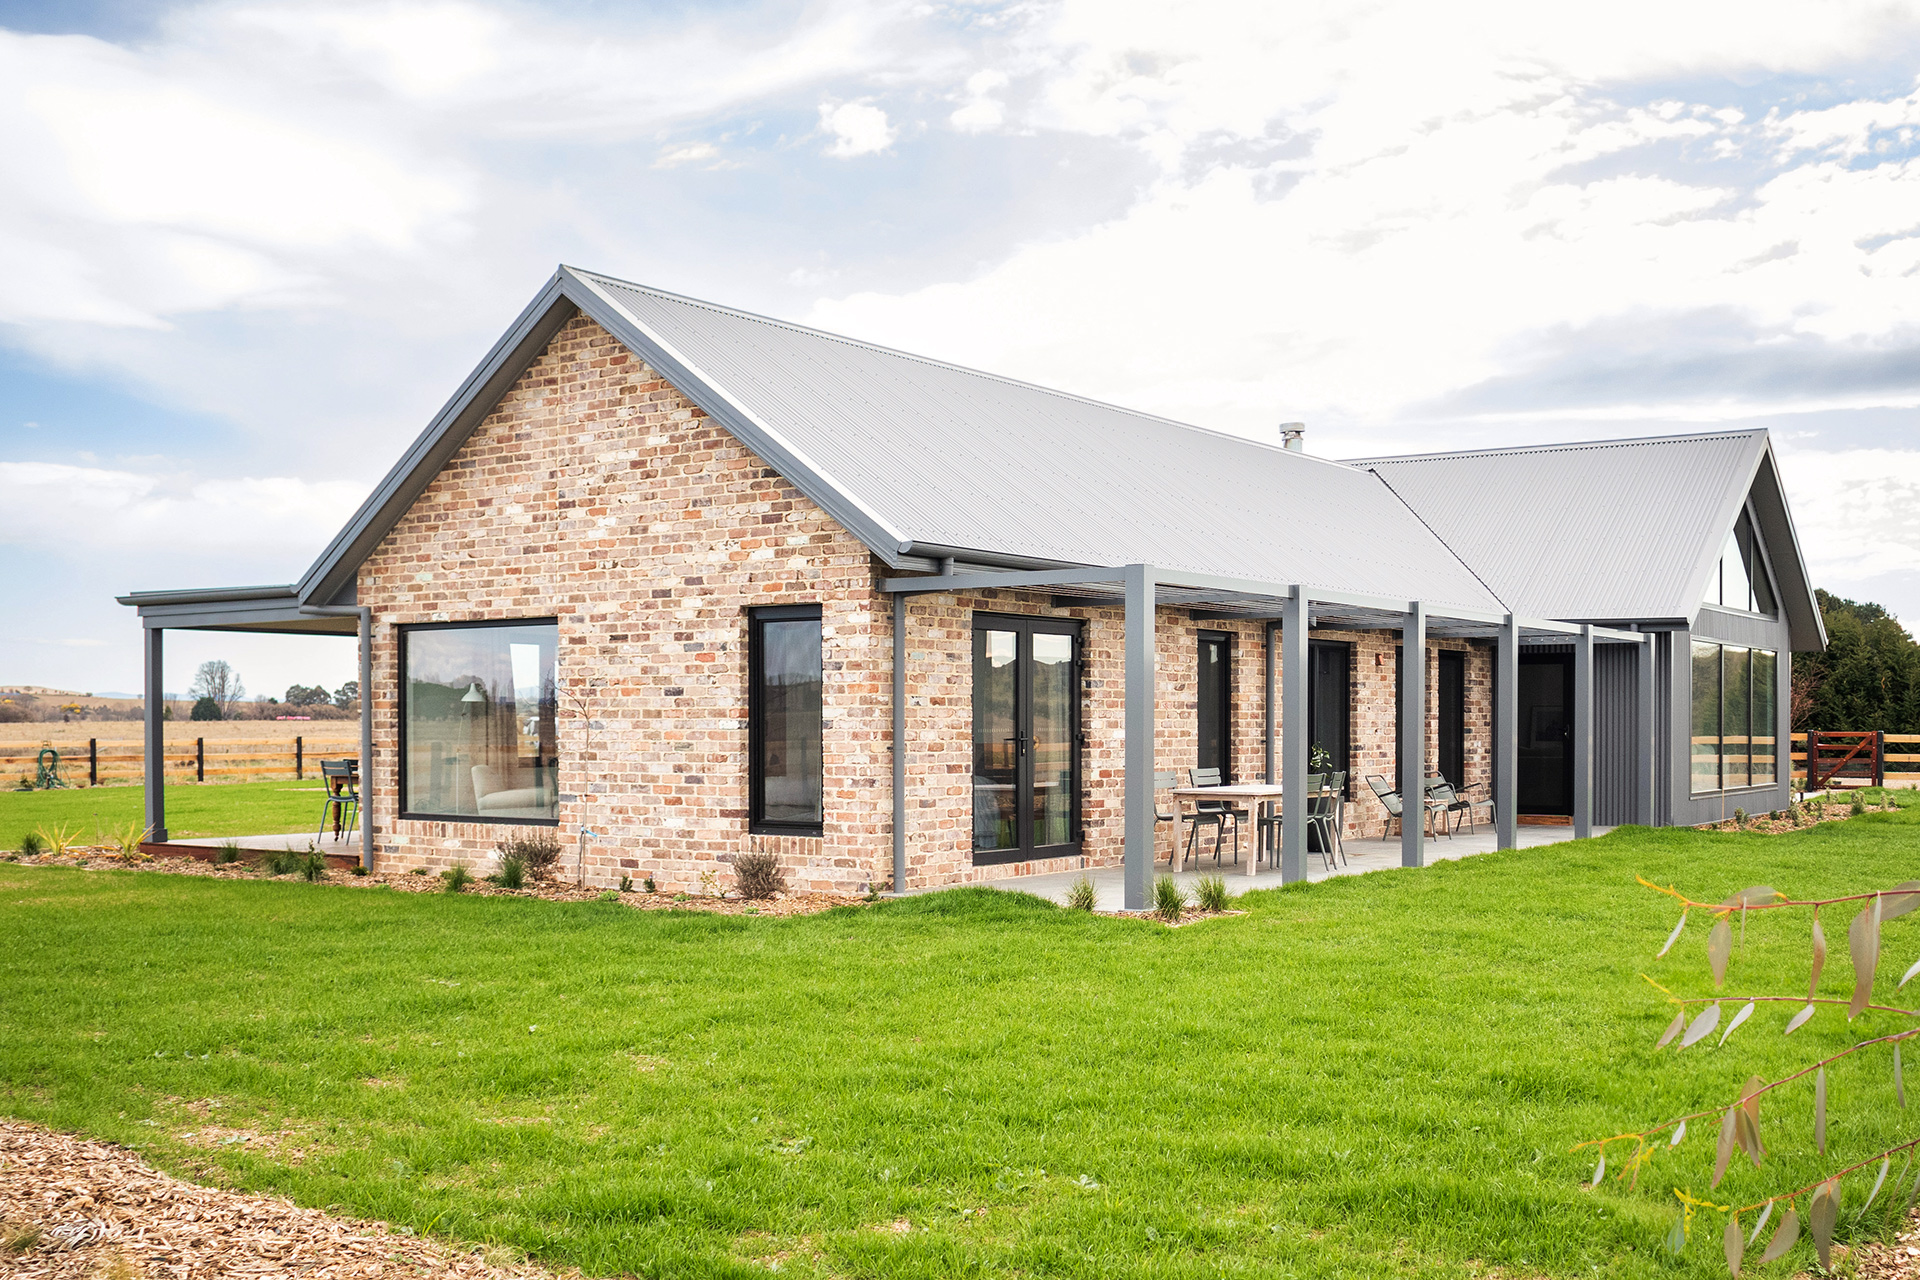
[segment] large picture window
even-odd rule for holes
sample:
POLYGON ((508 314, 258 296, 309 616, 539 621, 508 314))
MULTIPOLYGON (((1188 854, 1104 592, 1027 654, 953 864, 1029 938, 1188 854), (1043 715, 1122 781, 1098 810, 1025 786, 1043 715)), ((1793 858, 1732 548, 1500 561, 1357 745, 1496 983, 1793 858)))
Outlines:
POLYGON ((557 624, 550 619, 531 622, 416 626, 402 629, 402 816, 488 822, 553 824, 558 818, 556 687, 557 624))
POLYGON ((1777 655, 1772 651, 1695 641, 1692 646, 1691 791, 1699 793, 1773 785, 1777 776, 1777 742, 1776 711, 1777 655))
POLYGON ((819 606, 792 606, 754 610, 750 617, 749 778, 750 829, 771 833, 821 835, 823 826, 823 779, 822 626, 819 606))
POLYGON ((1714 574, 1709 580, 1705 596, 1706 603, 1773 616, 1777 609, 1760 543, 1748 514, 1743 511, 1727 539, 1714 574))

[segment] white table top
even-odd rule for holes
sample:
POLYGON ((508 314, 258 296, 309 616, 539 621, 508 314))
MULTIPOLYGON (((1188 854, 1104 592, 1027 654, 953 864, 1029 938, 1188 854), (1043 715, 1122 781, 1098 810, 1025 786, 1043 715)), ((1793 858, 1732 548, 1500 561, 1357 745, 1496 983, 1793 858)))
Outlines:
POLYGON ((1171 795, 1187 798, 1218 798, 1261 799, 1280 798, 1284 792, 1284 784, 1252 783, 1209 786, 1190 786, 1172 788, 1171 795))

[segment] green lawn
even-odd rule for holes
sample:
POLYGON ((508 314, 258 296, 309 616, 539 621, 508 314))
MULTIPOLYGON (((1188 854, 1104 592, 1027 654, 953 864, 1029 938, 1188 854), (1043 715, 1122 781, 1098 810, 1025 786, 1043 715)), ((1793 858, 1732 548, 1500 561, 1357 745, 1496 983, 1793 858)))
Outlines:
MULTIPOLYGON (((319 783, 282 780, 225 784, 179 784, 166 787, 167 823, 170 835, 184 838, 277 833, 319 828, 322 789, 319 783)), ((144 821, 142 786, 112 786, 27 792, 0 791, 0 850, 14 850, 23 836, 41 826, 63 823, 80 831, 82 842, 94 843, 98 831, 144 821)))
MULTIPOLYGON (((1822 897, 1890 885, 1920 873, 1920 808, 1774 837, 1624 830, 1604 839, 1249 895, 1246 914, 1181 928, 1077 915, 1025 897, 970 889, 789 921, 638 912, 615 906, 0 866, 0 1111, 132 1145, 169 1170, 469 1240, 503 1242, 599 1275, 742 1276, 782 1270, 856 1277, 1350 1275, 1723 1275, 1717 1216, 1703 1213, 1678 1264, 1658 1254, 1681 1185, 1707 1197, 1716 1125, 1703 1120, 1629 1192, 1580 1188, 1594 1161, 1571 1145, 1732 1099, 1750 1072, 1773 1076, 1898 1022, 1828 1010, 1788 1041, 1780 1033, 1792 1006, 1766 1006, 1722 1048, 1653 1052, 1670 1012, 1640 974, 1693 993, 1706 988, 1706 921, 1697 918, 1667 960, 1652 959, 1676 918, 1669 901, 1633 884, 1636 871, 1714 901, 1755 882, 1822 897), (276 1149, 198 1145, 208 1125, 288 1136, 276 1149)), ((1800 1185, 1916 1130, 1894 1106, 1888 1061, 1864 1053, 1832 1070, 1829 1156, 1812 1151, 1810 1088, 1791 1087, 1764 1104, 1765 1168, 1738 1162, 1712 1200, 1744 1202, 1800 1185)), ((1805 917, 1751 922, 1727 989, 1791 992, 1806 979, 1805 917)), ((1918 912, 1887 924, 1880 1000, 1920 950, 1918 912)), ((1831 915, 1825 994, 1849 991, 1844 914, 1831 915)), ((1748 1274, 1786 1274, 1812 1256, 1804 1241, 1787 1260, 1748 1274)), ((1853 1177, 1842 1233, 1870 1180, 1853 1177)))

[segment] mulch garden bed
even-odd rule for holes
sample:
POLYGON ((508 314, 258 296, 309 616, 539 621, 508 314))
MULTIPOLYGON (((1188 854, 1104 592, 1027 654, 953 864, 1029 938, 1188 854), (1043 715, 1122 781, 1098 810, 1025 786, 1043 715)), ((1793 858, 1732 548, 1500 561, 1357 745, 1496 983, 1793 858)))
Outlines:
MULTIPOLYGON (((561 902, 616 901, 633 909, 694 911, 732 915, 787 917, 814 914, 840 907, 864 905, 870 898, 809 891, 789 891, 758 900, 727 896, 582 887, 558 877, 528 880, 524 889, 508 889, 480 877, 469 881, 462 892, 479 896, 508 896, 561 902)), ((62 855, 10 856, 16 866, 63 866, 91 870, 111 869, 241 880, 271 879, 298 881, 302 875, 269 876, 260 862, 246 860, 223 864, 187 856, 125 855, 107 848, 75 848, 62 855)), ((384 888, 394 891, 419 893, 446 892, 446 884, 438 875, 389 870, 360 874, 330 868, 321 883, 348 888, 384 888)))
MULTIPOLYGON (((1816 796, 1800 804, 1780 810, 1750 814, 1743 819, 1736 817, 1703 826, 1699 830, 1724 832, 1741 831, 1760 834, 1781 834, 1806 828, 1822 822, 1843 821, 1853 816, 1852 797, 1836 798, 1816 796)), ((1866 812, 1894 811, 1899 807, 1893 804, 1867 804, 1866 812)))
POLYGON ((199 1186, 159 1172, 129 1148, 48 1131, 36 1125, 0 1120, 0 1273, 17 1277, 195 1280, 216 1277, 292 1277, 326 1280, 428 1276, 502 1280, 507 1277, 579 1277, 526 1263, 517 1253, 500 1247, 459 1246, 419 1237, 408 1230, 301 1208, 287 1200, 199 1186))

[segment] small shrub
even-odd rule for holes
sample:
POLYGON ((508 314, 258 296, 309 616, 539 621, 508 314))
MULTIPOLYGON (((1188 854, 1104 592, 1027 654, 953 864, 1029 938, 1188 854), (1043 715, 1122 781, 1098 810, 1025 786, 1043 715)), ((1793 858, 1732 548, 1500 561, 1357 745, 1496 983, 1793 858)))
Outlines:
POLYGON ((46 838, 36 831, 28 833, 21 838, 19 851, 23 856, 34 857, 46 851, 47 844, 46 838))
POLYGON ((107 842, 118 851, 121 857, 131 860, 145 858, 140 846, 146 841, 151 829, 148 825, 137 822, 130 822, 123 826, 110 829, 107 834, 107 842))
POLYGON ((650 895, 656 892, 656 884, 654 878, 650 877, 646 877, 643 881, 644 891, 650 895))
POLYGON ((619 887, 621 893, 631 892, 633 885, 631 877, 623 874, 620 878, 619 887))
POLYGON ((1172 877, 1158 877, 1155 886, 1155 903, 1153 914, 1164 921, 1171 923, 1179 920, 1189 900, 1186 892, 1172 877))
POLYGON ((324 855, 316 851, 310 851, 300 859, 298 871, 301 876, 310 883, 325 880, 328 876, 328 869, 324 855))
POLYGON ((429 874, 428 868, 422 867, 415 867, 410 869, 410 874, 421 876, 425 876, 429 874))
POLYGON ((717 874, 712 870, 700 872, 699 881, 703 896, 724 898, 724 892, 719 888, 717 874))
POLYGON ((78 827, 65 824, 51 824, 36 828, 37 834, 44 840, 47 848, 56 856, 62 856, 78 845, 80 833, 78 827))
POLYGON ((1855 794, 1852 798, 1850 806, 1850 816, 1857 816, 1865 814, 1868 810, 1867 804, 1861 795, 1855 794))
POLYGON ((527 878, 528 867, 525 861, 517 855, 510 854, 501 860, 497 881, 502 887, 512 890, 519 890, 524 888, 527 878))
POLYGON ((535 834, 516 834, 502 840, 496 846, 503 868, 507 860, 514 859, 520 862, 526 875, 537 880, 548 878, 562 854, 562 846, 557 835, 549 831, 541 831, 535 834))
POLYGON ((365 877, 368 873, 367 869, 363 864, 355 863, 350 870, 350 874, 356 877, 365 877))
POLYGON ((299 874, 304 870, 305 855, 289 849, 282 849, 271 852, 265 862, 267 873, 272 876, 299 874))
POLYGON ((1746 825, 1747 819, 1746 811, 1742 808, 1736 807, 1734 814, 1734 818, 1737 828, 1744 829, 1746 825))
POLYGON ((1088 876, 1082 875, 1072 885, 1067 893, 1066 905, 1068 909, 1089 912, 1094 911, 1097 901, 1097 895, 1094 884, 1088 876))
POLYGON ((440 874, 446 893, 463 893, 474 878, 465 863, 457 863, 454 867, 440 874))
POLYGON ((1220 875, 1209 875, 1198 880, 1195 886, 1195 896, 1197 904, 1201 910, 1209 912, 1225 912, 1228 908, 1228 889, 1225 881, 1220 875))
POLYGON ((737 855, 733 862, 736 885, 742 897, 755 900, 766 899, 787 888, 784 876, 773 854, 762 852, 751 852, 737 855))
POLYGON ((240 861, 241 852, 236 841, 228 840, 223 842, 217 849, 214 860, 217 865, 227 865, 240 861))
POLYGON ((605 890, 597 895, 597 900, 602 901, 615 902, 619 901, 619 895, 616 891, 610 890, 605 890))

